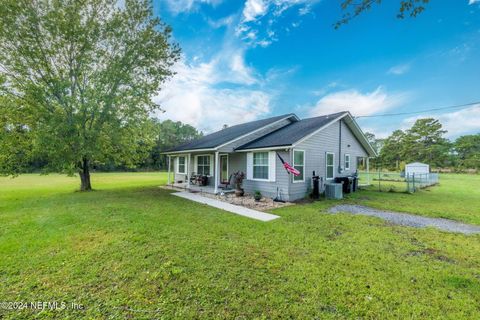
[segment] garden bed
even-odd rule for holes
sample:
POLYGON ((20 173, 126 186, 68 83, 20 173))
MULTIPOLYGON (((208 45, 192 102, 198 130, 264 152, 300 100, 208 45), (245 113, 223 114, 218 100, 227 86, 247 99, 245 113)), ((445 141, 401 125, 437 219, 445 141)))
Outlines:
POLYGON ((253 209, 261 211, 266 211, 277 208, 293 205, 293 203, 289 202, 282 203, 273 201, 273 199, 269 198, 263 197, 258 201, 255 200, 252 194, 246 194, 240 198, 233 193, 218 194, 202 193, 203 196, 215 199, 226 202, 231 204, 243 206, 247 208, 253 209))

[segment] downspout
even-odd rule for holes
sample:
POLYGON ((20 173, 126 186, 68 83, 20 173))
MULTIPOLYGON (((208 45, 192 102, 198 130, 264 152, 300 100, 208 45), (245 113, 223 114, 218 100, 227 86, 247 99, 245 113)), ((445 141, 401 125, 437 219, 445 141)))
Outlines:
POLYGON ((339 122, 339 148, 338 165, 338 173, 340 173, 342 172, 341 167, 341 154, 342 136, 342 119, 340 119, 339 122))

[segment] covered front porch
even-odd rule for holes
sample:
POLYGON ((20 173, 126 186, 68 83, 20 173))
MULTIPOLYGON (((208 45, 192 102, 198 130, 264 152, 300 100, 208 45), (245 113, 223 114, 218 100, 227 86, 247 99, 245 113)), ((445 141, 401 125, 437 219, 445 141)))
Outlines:
POLYGON ((207 185, 207 186, 194 185, 192 184, 188 185, 186 182, 182 183, 177 183, 173 182, 166 185, 168 186, 175 190, 189 191, 191 192, 203 194, 202 193, 216 194, 221 193, 228 193, 233 192, 235 191, 233 187, 234 186, 228 187, 224 187, 223 185, 219 185, 217 191, 215 191, 215 187, 207 185))
POLYGON ((189 152, 187 153, 167 154, 168 170, 168 178, 167 185, 178 189, 189 190, 195 192, 200 192, 216 194, 223 192, 234 192, 233 186, 232 169, 229 164, 231 154, 219 152, 189 152))

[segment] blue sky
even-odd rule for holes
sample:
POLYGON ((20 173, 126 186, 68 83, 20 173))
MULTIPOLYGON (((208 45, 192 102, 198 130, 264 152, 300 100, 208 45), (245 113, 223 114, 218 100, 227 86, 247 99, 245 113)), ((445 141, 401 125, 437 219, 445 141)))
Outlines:
MULTIPOLYGON (((160 118, 178 120, 191 124, 206 132, 217 130, 224 124, 232 125, 260 118, 293 112, 304 118, 348 109, 355 116, 414 111, 471 102, 480 101, 480 0, 453 0, 431 1, 424 13, 414 19, 398 20, 396 15, 400 1, 386 1, 337 30, 331 25, 342 16, 339 0, 154 0, 154 10, 164 21, 173 27, 174 40, 182 47, 182 58, 175 67, 176 76, 166 83, 156 100, 167 110, 160 118)), ((431 116, 438 118, 449 132, 447 137, 454 138, 460 135, 480 132, 480 104, 465 109, 398 117, 358 119, 362 128, 383 138, 395 129, 407 129, 418 117, 431 116)))

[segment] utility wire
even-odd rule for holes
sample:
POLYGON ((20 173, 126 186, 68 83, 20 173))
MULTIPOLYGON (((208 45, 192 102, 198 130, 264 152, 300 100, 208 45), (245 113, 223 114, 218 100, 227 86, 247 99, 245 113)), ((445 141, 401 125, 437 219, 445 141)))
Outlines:
POLYGON ((406 112, 398 113, 382 114, 376 115, 372 115, 354 116, 354 118, 366 118, 379 117, 398 116, 405 115, 418 114, 433 111, 447 110, 448 109, 462 108, 474 105, 480 105, 480 101, 476 101, 478 102, 474 102, 465 104, 449 106, 436 108, 422 110, 420 111, 406 112))

